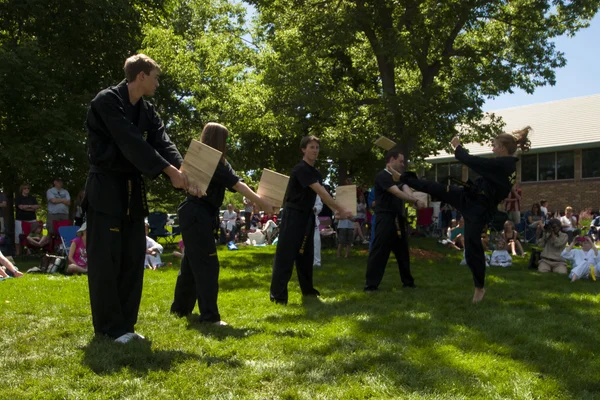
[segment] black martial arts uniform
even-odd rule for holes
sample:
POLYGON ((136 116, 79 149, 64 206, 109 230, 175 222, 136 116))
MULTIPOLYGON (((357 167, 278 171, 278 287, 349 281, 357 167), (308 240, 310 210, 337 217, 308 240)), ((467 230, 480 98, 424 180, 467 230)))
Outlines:
POLYGON ((87 116, 89 159, 91 166, 86 185, 86 191, 83 206, 87 211, 88 280, 94 329, 96 334, 103 334, 116 338, 128 332, 133 332, 138 313, 142 290, 145 253, 145 240, 144 219, 148 214, 144 182, 141 173, 154 179, 169 165, 179 168, 182 162, 182 157, 167 135, 163 124, 152 105, 142 98, 134 106, 130 102, 126 80, 117 85, 103 90, 92 100, 87 116))
POLYGON ((270 291, 270 297, 272 301, 286 305, 288 301, 288 290, 287 286, 292 274, 294 262, 295 260, 299 283, 303 295, 308 296, 321 294, 313 286, 313 272, 314 236, 315 222, 313 209, 316 198, 316 193, 309 185, 316 183, 321 183, 322 179, 319 170, 302 160, 292 170, 286 191, 284 208, 274 263, 270 291))
POLYGON ((506 198, 515 182, 517 158, 510 156, 490 158, 471 156, 462 146, 458 146, 455 151, 455 158, 473 170, 480 175, 473 183, 465 186, 447 185, 417 179, 413 173, 405 173, 400 180, 414 189, 425 192, 453 206, 461 213, 465 220, 465 259, 473 275, 475 288, 483 288, 485 281, 485 256, 483 246, 481 242, 481 235, 485 225, 489 222, 496 211, 498 204, 506 198))
POLYGON ((171 308, 171 312, 179 316, 185 316, 191 314, 197 300, 200 312, 200 321, 217 322, 221 320, 217 305, 218 289, 219 265, 214 235, 220 224, 219 215, 219 210, 222 205, 226 188, 231 190, 239 180, 229 164, 220 162, 217 167, 204 197, 189 196, 180 206, 178 211, 180 224, 185 248, 180 270, 176 284, 174 298, 171 308))
MULTIPOLYGON (((389 257, 390 252, 394 252, 398 264, 401 280, 404 287, 414 287, 414 280, 410 271, 410 261, 406 229, 405 205, 403 201, 387 190, 393 186, 399 185, 392 178, 392 174, 385 169, 376 174, 374 189, 375 203, 375 210, 377 217, 377 222, 375 226, 375 235, 368 259, 366 278, 365 291, 373 291, 377 289, 382 280, 389 257)), ((403 185, 399 187, 401 191, 403 185)))

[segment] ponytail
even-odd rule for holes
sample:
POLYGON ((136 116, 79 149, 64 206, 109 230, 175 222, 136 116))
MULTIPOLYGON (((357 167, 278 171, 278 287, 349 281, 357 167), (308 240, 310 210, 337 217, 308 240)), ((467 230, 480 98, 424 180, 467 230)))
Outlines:
POLYGON ((511 155, 513 155, 519 147, 523 153, 530 149, 531 143, 528 137, 529 132, 531 131, 531 126, 526 127, 512 132, 512 134, 503 133, 497 136, 496 140, 507 149, 507 152, 511 155))

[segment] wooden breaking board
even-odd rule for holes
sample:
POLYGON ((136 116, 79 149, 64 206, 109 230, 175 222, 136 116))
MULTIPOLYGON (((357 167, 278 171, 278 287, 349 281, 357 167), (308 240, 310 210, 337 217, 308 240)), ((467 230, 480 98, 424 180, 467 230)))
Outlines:
POLYGON ((393 148, 397 144, 389 138, 382 136, 375 141, 375 145, 376 145, 382 148, 387 151, 393 148))
POLYGON ((357 214, 357 189, 356 185, 345 185, 341 186, 338 186, 336 190, 336 204, 338 204, 350 211, 355 215, 357 214))
MULTIPOLYGON (((276 209, 277 211, 282 207, 289 180, 288 176, 275 172, 268 169, 264 169, 258 187, 257 193, 260 197, 264 197, 270 201, 276 209)), ((272 210, 262 210, 265 211, 272 212, 272 210)))
POLYGON ((216 168, 221 159, 222 153, 219 151, 196 140, 192 140, 184 159, 181 169, 187 175, 190 186, 196 186, 202 193, 206 192, 216 168))

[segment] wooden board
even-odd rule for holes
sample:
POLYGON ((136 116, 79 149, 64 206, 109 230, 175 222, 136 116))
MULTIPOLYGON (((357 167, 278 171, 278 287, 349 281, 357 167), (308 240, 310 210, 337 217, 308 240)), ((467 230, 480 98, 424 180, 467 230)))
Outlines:
MULTIPOLYGON (((289 180, 288 176, 275 172, 268 169, 264 169, 258 187, 257 194, 261 197, 265 197, 273 204, 277 211, 282 207, 289 180)), ((263 211, 274 212, 271 210, 261 210, 263 211)))
POLYGON ((382 136, 375 141, 375 145, 376 145, 382 148, 387 151, 393 148, 397 144, 389 138, 382 136))
POLYGON ((192 140, 184 159, 181 169, 187 175, 190 186, 196 186, 202 193, 206 192, 216 168, 221 159, 222 153, 219 151, 196 140, 192 140))
POLYGON ((350 211, 352 211, 353 215, 357 215, 357 189, 356 185, 344 185, 342 186, 338 186, 336 190, 336 204, 338 204, 350 211))

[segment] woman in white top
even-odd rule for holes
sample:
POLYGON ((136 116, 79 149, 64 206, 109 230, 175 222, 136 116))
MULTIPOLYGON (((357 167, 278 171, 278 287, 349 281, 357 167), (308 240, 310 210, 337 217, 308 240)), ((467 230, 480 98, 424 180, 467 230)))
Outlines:
POLYGON ((563 232, 567 233, 568 237, 568 243, 572 243, 573 237, 578 236, 581 232, 577 218, 573 214, 573 207, 567 206, 565 210, 565 215, 560 218, 561 223, 563 232))
POLYGON ((578 237, 568 245, 561 255, 564 259, 572 261, 573 268, 569 276, 572 282, 582 278, 586 278, 591 275, 594 281, 596 278, 596 274, 600 271, 597 266, 600 261, 598 254, 598 250, 594 243, 588 235, 584 237, 578 237), (581 249, 573 249, 574 243, 581 243, 582 247, 581 249))

